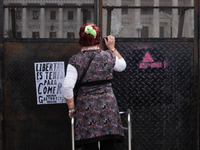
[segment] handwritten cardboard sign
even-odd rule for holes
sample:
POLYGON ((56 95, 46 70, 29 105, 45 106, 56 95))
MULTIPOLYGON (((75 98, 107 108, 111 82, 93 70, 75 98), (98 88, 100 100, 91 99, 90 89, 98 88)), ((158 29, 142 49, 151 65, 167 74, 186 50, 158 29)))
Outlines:
POLYGON ((66 103, 64 98, 62 94, 62 84, 64 80, 65 75, 64 68, 64 62, 36 62, 35 64, 34 62, 35 75, 36 89, 37 99, 37 103, 38 105, 45 104, 51 104, 66 103))

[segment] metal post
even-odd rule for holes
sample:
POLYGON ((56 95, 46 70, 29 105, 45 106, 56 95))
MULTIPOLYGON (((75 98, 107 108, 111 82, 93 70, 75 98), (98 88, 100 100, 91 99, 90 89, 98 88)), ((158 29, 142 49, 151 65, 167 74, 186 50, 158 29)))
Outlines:
POLYGON ((195 148, 193 149, 199 150, 199 132, 199 123, 200 103, 200 93, 199 95, 200 87, 200 79, 199 75, 200 67, 200 62, 199 58, 200 54, 199 49, 200 49, 199 45, 200 41, 199 36, 200 36, 199 29, 200 19, 200 15, 199 17, 200 11, 199 0, 194 0, 194 83, 195 99, 192 105, 196 106, 197 104, 197 111, 195 112, 197 115, 198 116, 194 118, 196 126, 196 132, 194 136, 196 140, 195 143, 195 148))
POLYGON ((3 133, 4 135, 3 130, 3 55, 4 57, 3 52, 3 33, 4 29, 3 28, 4 22, 3 7, 3 0, 0 0, 0 23, 1 21, 0 26, 0 149, 4 149, 3 146, 3 133))
POLYGON ((132 139, 131 130, 131 110, 129 109, 127 110, 128 118, 128 150, 131 150, 131 137, 132 139))
POLYGON ((111 13, 113 9, 114 8, 107 8, 107 35, 110 35, 111 31, 111 13))
POLYGON ((72 138, 72 150, 75 150, 75 145, 74 132, 74 116, 73 114, 71 120, 71 124, 72 138))
POLYGON ((15 9, 11 9, 11 13, 12 25, 12 38, 15 38, 16 36, 16 22, 15 13, 15 9))
POLYGON ((83 24, 86 24, 87 22, 87 9, 82 9, 83 15, 83 24))
POLYGON ((176 37, 181 38, 182 38, 182 36, 184 21, 185 13, 186 9, 181 9, 180 12, 181 12, 179 18, 178 32, 178 36, 176 37))
POLYGON ((94 24, 98 25, 97 24, 97 10, 98 12, 97 5, 97 0, 94 0, 94 24))
POLYGON ((102 36, 103 29, 102 26, 102 0, 99 0, 99 27, 101 30, 101 38, 102 36))

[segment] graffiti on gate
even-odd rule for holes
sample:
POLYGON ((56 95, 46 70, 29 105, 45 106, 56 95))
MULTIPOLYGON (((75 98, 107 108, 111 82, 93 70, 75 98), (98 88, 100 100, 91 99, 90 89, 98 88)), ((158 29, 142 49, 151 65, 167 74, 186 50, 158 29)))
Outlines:
POLYGON ((43 104, 50 104, 65 103, 64 96, 63 98, 62 91, 62 84, 64 80, 65 75, 64 70, 64 62, 36 62, 35 64, 34 62, 35 72, 36 91, 37 97, 37 103, 38 105, 43 104))
POLYGON ((145 69, 150 67, 151 68, 162 68, 162 62, 154 62, 154 60, 149 53, 150 52, 147 52, 144 57, 142 61, 139 66, 139 68, 145 69))

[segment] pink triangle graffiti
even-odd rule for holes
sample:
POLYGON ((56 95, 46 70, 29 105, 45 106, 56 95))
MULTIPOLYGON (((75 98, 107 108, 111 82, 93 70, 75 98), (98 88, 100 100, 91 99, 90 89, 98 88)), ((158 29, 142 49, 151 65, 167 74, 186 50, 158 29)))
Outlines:
POLYGON ((153 58, 152 58, 148 52, 147 52, 145 56, 146 57, 144 57, 142 62, 144 63, 145 62, 154 62, 153 58))
POLYGON ((152 58, 148 52, 147 52, 144 57, 141 63, 140 64, 139 68, 143 68, 144 69, 149 67, 154 68, 161 68, 162 66, 162 62, 154 62, 153 58, 152 58))

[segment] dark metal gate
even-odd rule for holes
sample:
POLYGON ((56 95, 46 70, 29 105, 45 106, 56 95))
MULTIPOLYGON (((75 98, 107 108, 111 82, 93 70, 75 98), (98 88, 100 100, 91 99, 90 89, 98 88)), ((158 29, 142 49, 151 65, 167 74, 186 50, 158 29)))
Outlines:
POLYGON ((159 150, 164 149, 168 149, 172 150, 179 149, 181 150, 186 149, 195 149, 194 144, 193 137, 196 131, 192 131, 191 125, 195 122, 195 118, 193 118, 194 109, 192 104, 194 104, 192 85, 193 80, 192 77, 191 62, 193 62, 193 42, 182 43, 162 42, 151 42, 145 43, 121 44, 117 45, 128 62, 128 67, 126 71, 121 74, 119 74, 115 77, 114 84, 115 89, 120 108, 123 110, 130 107, 132 111, 132 148, 138 150, 151 149, 155 149, 159 150))
MULTIPOLYGON (((120 110, 125 110, 130 108, 132 112, 131 118, 132 122, 132 150, 199 150, 199 144, 199 75, 199 20, 198 16, 199 6, 199 1, 195 0, 195 22, 194 27, 195 31, 194 38, 159 39, 147 38, 149 39, 127 38, 116 38, 116 48, 122 55, 127 63, 127 67, 125 71, 121 73, 114 73, 113 86, 120 110)), ((70 57, 79 51, 78 39, 5 39, 1 41, 2 48, 0 54, 3 54, 3 59, 0 55, 2 77, 0 75, 0 103, 3 102, 3 107, 0 108, 0 112, 2 124, 2 149, 9 150, 71 150, 71 135, 70 122, 67 105, 63 104, 49 105, 37 105, 36 96, 34 66, 34 62, 43 62, 64 61, 66 65, 70 57)), ((126 150, 128 146, 127 139, 126 142, 122 143, 117 146, 119 150, 126 150)), ((99 0, 99 5, 100 19, 101 17, 102 9, 101 0, 99 0)), ((126 124, 126 119, 124 116, 121 121, 126 124)), ((99 19, 99 26, 102 27, 102 20, 99 19)), ((107 32, 109 33, 110 29, 108 24, 107 32)), ((126 138, 127 134, 125 130, 126 138)))

